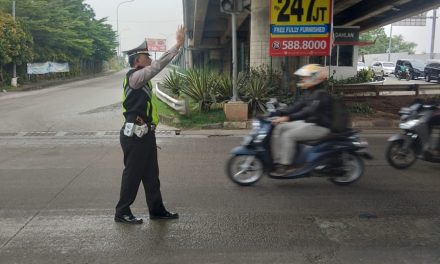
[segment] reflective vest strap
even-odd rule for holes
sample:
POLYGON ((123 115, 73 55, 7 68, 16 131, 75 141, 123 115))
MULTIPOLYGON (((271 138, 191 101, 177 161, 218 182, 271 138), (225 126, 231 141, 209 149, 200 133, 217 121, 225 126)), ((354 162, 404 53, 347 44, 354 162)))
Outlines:
POLYGON ((156 125, 159 123, 159 116, 157 110, 157 100, 158 100, 155 94, 154 93, 151 101, 152 105, 151 109, 152 107, 152 123, 156 125))
POLYGON ((133 69, 129 71, 128 71, 124 79, 123 84, 122 102, 122 107, 123 113, 127 111, 125 107, 124 108, 124 103, 126 99, 131 92, 132 90, 129 86, 129 77, 132 73, 136 71, 137 70, 133 69))
POLYGON ((147 116, 150 116, 151 118, 151 122, 156 125, 159 123, 159 116, 157 110, 157 98, 155 94, 153 92, 153 86, 151 81, 149 81, 148 80, 147 85, 149 89, 149 95, 151 99, 149 107, 147 107, 147 116))

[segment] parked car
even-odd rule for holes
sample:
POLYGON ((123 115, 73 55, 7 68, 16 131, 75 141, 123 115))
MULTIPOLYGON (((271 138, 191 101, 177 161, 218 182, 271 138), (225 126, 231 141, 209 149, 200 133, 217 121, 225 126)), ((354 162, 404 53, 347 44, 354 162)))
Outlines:
POLYGON ((406 66, 409 70, 412 79, 424 78, 424 69, 426 64, 423 61, 411 59, 398 59, 396 63, 394 74, 397 75, 398 71, 400 70, 400 66, 402 65, 406 66))
POLYGON ((389 76, 390 74, 394 74, 395 66, 396 65, 392 62, 384 61, 377 61, 372 64, 372 69, 375 75, 383 77, 384 76, 389 76))
POLYGON ((357 70, 358 72, 362 70, 368 70, 368 68, 365 64, 364 62, 360 61, 358 61, 357 66, 357 70))
POLYGON ((440 82, 440 61, 435 62, 433 61, 431 62, 429 62, 424 69, 425 79, 428 82, 430 82, 430 80, 437 80, 437 82, 440 82))

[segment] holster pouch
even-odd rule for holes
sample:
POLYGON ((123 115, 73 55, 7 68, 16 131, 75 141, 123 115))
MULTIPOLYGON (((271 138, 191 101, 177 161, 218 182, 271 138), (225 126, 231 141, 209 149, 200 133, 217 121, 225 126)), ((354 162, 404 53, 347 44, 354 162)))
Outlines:
POLYGON ((134 123, 126 123, 124 127, 124 135, 129 137, 133 136, 134 131, 134 127, 135 127, 134 123))
POLYGON ((145 124, 141 125, 134 125, 134 134, 135 134, 140 138, 146 134, 148 133, 148 126, 145 124))

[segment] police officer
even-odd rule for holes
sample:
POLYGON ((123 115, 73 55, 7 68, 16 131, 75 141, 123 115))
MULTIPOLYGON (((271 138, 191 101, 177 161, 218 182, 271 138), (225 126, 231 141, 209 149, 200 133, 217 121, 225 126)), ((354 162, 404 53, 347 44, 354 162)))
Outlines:
POLYGON ((152 61, 148 52, 148 47, 145 40, 139 47, 126 52, 128 56, 131 68, 126 75, 123 84, 123 114, 125 118, 125 122, 120 134, 120 142, 124 156, 124 169, 122 174, 122 178, 119 203, 117 203, 115 217, 116 222, 131 224, 141 224, 143 220, 134 216, 129 208, 135 200, 141 181, 144 188, 150 219, 178 219, 178 214, 167 211, 164 206, 160 190, 159 171, 157 157, 157 148, 155 134, 155 129, 159 121, 155 101, 156 99, 152 92, 152 85, 150 80, 156 75, 178 54, 179 50, 183 43, 184 39, 185 30, 183 26, 179 26, 176 32, 176 42, 175 46, 166 52, 158 60, 152 61))

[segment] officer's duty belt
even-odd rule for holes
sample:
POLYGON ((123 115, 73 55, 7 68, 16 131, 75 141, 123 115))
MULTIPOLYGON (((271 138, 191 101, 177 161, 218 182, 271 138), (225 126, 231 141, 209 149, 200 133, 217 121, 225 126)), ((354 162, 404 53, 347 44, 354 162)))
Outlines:
POLYGON ((147 123, 139 116, 137 116, 135 122, 135 124, 141 126, 145 124, 147 125, 149 131, 155 131, 156 127, 156 125, 151 123, 147 123))

